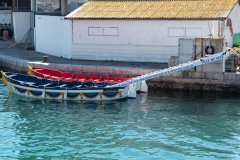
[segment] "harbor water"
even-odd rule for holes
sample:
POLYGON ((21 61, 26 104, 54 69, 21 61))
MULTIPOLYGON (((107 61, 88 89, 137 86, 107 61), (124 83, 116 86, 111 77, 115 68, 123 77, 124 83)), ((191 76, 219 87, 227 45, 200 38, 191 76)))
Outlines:
POLYGON ((0 82, 0 159, 3 160, 35 159, 40 160, 52 159, 50 160, 102 160, 144 160, 175 159, 182 160, 195 159, 199 160, 224 159, 240 159, 240 95, 215 93, 177 92, 163 92, 151 91, 145 94, 138 94, 138 98, 118 101, 100 102, 86 102, 39 100, 27 99, 9 94, 6 86, 0 82))

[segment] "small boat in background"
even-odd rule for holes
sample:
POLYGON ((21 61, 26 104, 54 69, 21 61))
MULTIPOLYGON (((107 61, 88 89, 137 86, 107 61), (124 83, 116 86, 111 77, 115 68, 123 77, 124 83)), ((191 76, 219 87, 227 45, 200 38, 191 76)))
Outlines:
POLYGON ((45 68, 34 67, 32 66, 28 66, 28 75, 33 76, 44 78, 52 80, 60 80, 68 82, 75 81, 82 82, 86 82, 90 81, 95 82, 102 82, 115 83, 113 84, 118 83, 131 79, 132 78, 120 76, 115 77, 106 75, 106 76, 89 75, 79 74, 72 74, 68 72, 62 72, 62 71, 45 68))
POLYGON ((68 82, 60 80, 56 81, 57 80, 49 80, 44 78, 40 78, 21 74, 6 72, 1 71, 2 78, 0 79, 7 85, 9 92, 18 95, 31 98, 42 99, 46 99, 69 100, 114 100, 127 98, 129 93, 129 86, 123 87, 112 87, 106 82, 80 82, 74 81, 68 82))

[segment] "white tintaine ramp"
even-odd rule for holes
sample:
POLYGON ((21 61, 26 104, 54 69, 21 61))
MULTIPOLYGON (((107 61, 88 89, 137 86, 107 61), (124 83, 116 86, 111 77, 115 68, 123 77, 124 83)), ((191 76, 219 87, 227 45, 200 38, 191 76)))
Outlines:
MULTIPOLYGON (((218 61, 225 58, 232 53, 229 51, 225 51, 227 52, 223 52, 212 55, 209 55, 207 56, 194 61, 192 61, 185 63, 172 67, 149 73, 141 76, 136 77, 130 80, 125 81, 111 86, 112 87, 124 87, 129 86, 129 92, 134 91, 132 92, 136 91, 130 86, 132 85, 139 82, 144 81, 161 76, 163 76, 172 73, 185 70, 188 69, 198 66, 218 61)), ((131 95, 131 93, 128 94, 131 95)), ((132 93, 133 95, 135 94, 133 93, 132 93)))

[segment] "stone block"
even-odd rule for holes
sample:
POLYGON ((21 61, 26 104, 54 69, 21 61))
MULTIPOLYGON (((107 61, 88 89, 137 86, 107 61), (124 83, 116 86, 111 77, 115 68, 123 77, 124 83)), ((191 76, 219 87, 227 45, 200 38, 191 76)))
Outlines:
POLYGON ((70 65, 67 67, 67 71, 71 73, 82 73, 83 71, 83 66, 81 65, 70 65))
POLYGON ((132 68, 130 67, 121 68, 119 67, 115 67, 114 69, 113 67, 112 73, 116 75, 130 76, 131 78, 132 74, 132 68))
POLYGON ((189 71, 189 78, 195 78, 195 72, 193 71, 189 71))
POLYGON ((68 68, 68 65, 66 64, 59 64, 57 65, 56 66, 56 70, 61 70, 59 71, 67 72, 68 68))
POLYGON ((113 68, 116 68, 114 67, 100 66, 98 66, 97 69, 97 74, 104 75, 111 75, 112 74, 113 68))
POLYGON ((23 72, 27 73, 28 69, 28 61, 23 61, 23 72))
POLYGON ((167 74, 163 76, 160 77, 172 77, 172 75, 171 74, 167 74))
POLYGON ((6 68, 10 70, 8 71, 15 72, 16 72, 17 66, 16 68, 16 63, 17 63, 16 59, 6 59, 6 68))
MULTIPOLYGON (((184 78, 189 78, 190 73, 189 75, 190 72, 188 71, 182 71, 181 73, 181 77, 184 78)), ((177 71, 176 73, 178 73, 177 71)))
POLYGON ((83 66, 82 71, 83 73, 92 74, 96 74, 97 72, 97 67, 96 66, 86 65, 87 66, 83 66))
POLYGON ((170 74, 171 77, 178 78, 182 77, 182 72, 175 72, 170 74))
POLYGON ((229 80, 225 80, 225 84, 227 85, 234 86, 232 85, 237 85, 237 82, 235 80, 227 79, 229 80))
POLYGON ((5 58, 1 56, 0 57, 0 62, 4 62, 5 60, 5 58))
POLYGON ((47 68, 56 70, 57 66, 56 68, 57 64, 53 63, 49 63, 46 67, 47 68))
POLYGON ((208 79, 213 79, 214 77, 214 73, 208 72, 205 74, 205 78, 208 79))
POLYGON ((16 62, 16 66, 14 67, 16 67, 16 71, 22 72, 26 70, 24 69, 23 68, 23 63, 25 63, 21 60, 19 60, 16 62))
POLYGON ((240 80, 240 73, 236 73, 235 76, 236 76, 236 80, 240 80))
POLYGON ((6 58, 6 63, 8 63, 10 65, 15 66, 17 61, 15 58, 6 58))
POLYGON ((1 55, 0 53, 1 61, 2 62, 6 62, 7 59, 9 59, 9 56, 1 55))
POLYGON ((1 61, 2 63, 6 63, 6 57, 2 57, 1 61))
POLYGON ((206 73, 202 72, 195 72, 195 78, 199 79, 203 79, 206 78, 206 73))
POLYGON ((132 71, 132 76, 135 76, 133 77, 144 75, 149 73, 153 71, 152 70, 146 69, 137 69, 133 68, 132 71))
POLYGON ((236 80, 237 78, 236 79, 236 74, 234 73, 230 73, 226 72, 225 75, 226 75, 226 79, 231 80, 236 80))
POLYGON ((214 77, 212 77, 216 80, 223 80, 224 78, 224 74, 222 73, 213 73, 214 77))

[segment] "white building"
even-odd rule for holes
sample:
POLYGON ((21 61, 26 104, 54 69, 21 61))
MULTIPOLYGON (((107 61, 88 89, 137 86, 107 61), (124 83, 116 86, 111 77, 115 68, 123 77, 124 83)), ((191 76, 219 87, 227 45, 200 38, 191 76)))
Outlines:
POLYGON ((18 42, 24 42, 27 38, 31 39, 33 37, 27 37, 27 36, 30 31, 31 25, 31 21, 33 17, 33 15, 31 12, 31 0, 0 0, 0 33, 1 39, 8 40, 12 40, 12 39, 18 42))
POLYGON ((72 36, 72 22, 64 19, 64 16, 68 14, 80 6, 84 4, 87 0, 47 0, 49 1, 43 0, 36 0, 36 3, 32 5, 35 6, 35 42, 34 42, 36 50, 37 51, 56 56, 68 58, 72 58, 71 54, 72 36))
MULTIPOLYGON (((69 13, 83 4, 87 0, 0 0, 0 40, 10 41, 14 40, 16 45, 20 43, 28 45, 28 43, 36 45, 36 39, 37 35, 44 35, 49 29, 49 25, 51 26, 52 23, 44 25, 44 30, 42 33, 38 32, 36 33, 37 26, 35 25, 38 21, 38 19, 34 19, 39 16, 48 17, 52 17, 54 21, 56 19, 62 18, 69 13)), ((54 28, 53 31, 57 31, 54 28)), ((12 47, 12 43, 8 43, 11 45, 12 47)), ((53 27, 56 28, 56 26, 53 27)))
POLYGON ((84 1, 80 0, 48 0, 48 2, 44 0, 37 0, 35 5, 32 0, 32 6, 36 6, 35 15, 35 43, 36 51, 43 52, 52 55, 75 59, 98 60, 133 61, 144 62, 169 62, 169 57, 178 55, 179 38, 217 38, 222 38, 224 42, 223 47, 232 47, 232 35, 240 31, 240 1, 236 0, 190 0, 186 1, 172 0, 153 0, 109 1, 95 0, 87 2, 83 5, 84 1), (74 8, 78 8, 72 12, 71 12, 74 8))

